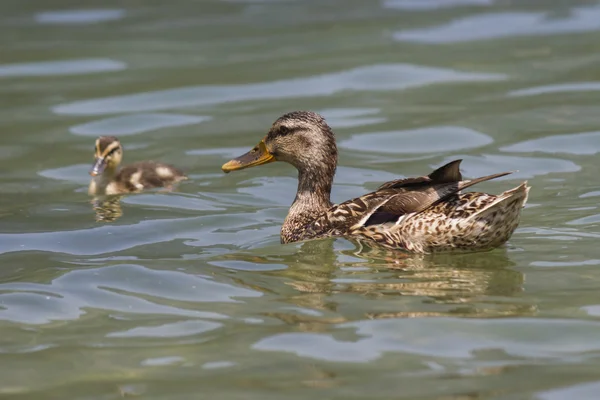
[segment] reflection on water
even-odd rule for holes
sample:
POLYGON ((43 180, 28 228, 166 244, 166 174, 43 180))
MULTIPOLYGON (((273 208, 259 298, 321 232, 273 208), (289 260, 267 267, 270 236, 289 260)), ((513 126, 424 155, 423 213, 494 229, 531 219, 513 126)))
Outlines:
POLYGON ((600 1, 592 0, 525 2, 494 0, 384 0, 378 1, 218 0, 82 5, 35 0, 4 3, 1 14, 0 105, 0 350, 5 361, 0 376, 0 395, 17 398, 110 399, 132 396, 189 400, 201 395, 223 399, 390 398, 423 399, 595 398, 600 379, 598 229, 600 188, 596 155, 600 149, 598 59, 600 1), (279 231, 297 188, 296 170, 281 162, 224 176, 219 166, 251 147, 277 116, 296 108, 322 112, 336 132, 340 157, 332 197, 336 203, 367 193, 387 180, 420 175, 459 157, 465 177, 519 170, 513 174, 474 188, 496 194, 527 178, 533 189, 520 226, 505 248, 483 253, 423 256, 378 249, 355 240, 335 239, 280 245, 279 231), (169 193, 157 191, 93 199, 87 195, 91 146, 89 138, 101 135, 130 136, 127 161, 159 160, 186 168, 191 179, 169 193))
POLYGON ((123 213, 121 205, 121 198, 124 196, 110 196, 100 199, 96 198, 91 201, 93 209, 95 213, 97 222, 113 222, 122 216, 123 213))
MULTIPOLYGON (((504 249, 483 253, 456 255, 416 255, 403 252, 371 247, 354 239, 349 242, 353 248, 334 251, 334 240, 312 241, 304 242, 291 254, 264 254, 264 250, 220 256, 211 264, 238 269, 244 264, 265 266, 260 268, 266 276, 285 278, 285 284, 291 286, 297 293, 287 293, 286 300, 302 310, 336 310, 341 306, 334 301, 335 296, 346 294, 358 295, 366 299, 377 300, 377 310, 365 309, 362 318, 374 319, 387 318, 439 316, 491 317, 513 315, 534 315, 536 306, 518 301, 493 301, 492 298, 513 297, 522 291, 523 275, 512 268, 514 264, 504 249), (276 265, 288 268, 269 268, 276 265)), ((300 313, 267 313, 304 330, 313 330, 320 325, 342 322, 344 317, 323 318, 322 314, 304 311, 300 313)), ((354 314, 359 310, 361 306, 357 304, 354 314)))

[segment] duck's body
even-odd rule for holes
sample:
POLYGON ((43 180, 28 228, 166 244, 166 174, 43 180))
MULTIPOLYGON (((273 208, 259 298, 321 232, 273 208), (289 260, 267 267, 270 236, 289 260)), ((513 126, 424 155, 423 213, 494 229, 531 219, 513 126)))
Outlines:
POLYGON ((385 183, 378 190, 337 205, 330 203, 330 192, 337 161, 337 150, 333 133, 322 117, 312 112, 295 112, 284 115, 277 120, 263 141, 250 152, 222 166, 226 172, 277 160, 288 161, 299 170, 298 192, 282 227, 280 240, 284 243, 334 236, 352 236, 370 240, 386 247, 421 253, 456 250, 486 250, 500 246, 508 240, 518 225, 522 208, 526 202, 529 189, 526 182, 497 196, 485 193, 461 193, 462 190, 475 184, 509 174, 509 172, 464 181, 459 169, 460 160, 450 162, 424 177, 401 179, 385 183))
POLYGON ((441 198, 433 205, 427 207, 422 211, 405 208, 406 213, 401 209, 396 212, 380 211, 386 205, 380 205, 382 196, 402 201, 411 196, 411 192, 393 193, 388 190, 373 193, 335 205, 305 226, 291 224, 282 228, 282 242, 288 242, 332 236, 356 236, 368 239, 389 248, 398 248, 419 253, 426 253, 457 250, 486 250, 500 246, 508 240, 518 225, 520 218, 520 211, 526 201, 529 189, 525 183, 498 196, 485 193, 473 192, 460 194, 455 192, 441 198))
POLYGON ((153 188, 168 187, 187 178, 182 171, 170 165, 151 161, 138 162, 119 168, 122 157, 122 146, 116 137, 99 137, 96 142, 95 163, 90 173, 92 177, 88 190, 89 194, 95 196, 134 193, 153 188))

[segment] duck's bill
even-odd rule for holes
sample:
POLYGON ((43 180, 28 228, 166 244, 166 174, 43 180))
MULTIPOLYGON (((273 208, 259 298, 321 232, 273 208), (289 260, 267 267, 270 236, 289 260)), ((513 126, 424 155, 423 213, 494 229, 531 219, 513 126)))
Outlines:
POLYGON ((106 160, 103 158, 96 158, 96 160, 92 168, 89 173, 92 176, 96 176, 100 174, 105 170, 106 166, 106 160))
POLYGON ((263 140, 250 151, 240 156, 229 161, 222 166, 222 170, 226 173, 268 163, 276 161, 275 157, 269 152, 263 140))

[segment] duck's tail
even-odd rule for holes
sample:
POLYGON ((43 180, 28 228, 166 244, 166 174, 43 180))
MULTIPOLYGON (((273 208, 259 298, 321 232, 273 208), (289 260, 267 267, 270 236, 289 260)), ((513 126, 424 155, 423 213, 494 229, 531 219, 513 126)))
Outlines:
POLYGON ((492 212, 497 211, 520 210, 526 204, 531 187, 527 185, 527 181, 523 181, 519 186, 504 192, 497 196, 496 199, 488 204, 483 208, 469 217, 469 219, 476 218, 480 218, 492 212))

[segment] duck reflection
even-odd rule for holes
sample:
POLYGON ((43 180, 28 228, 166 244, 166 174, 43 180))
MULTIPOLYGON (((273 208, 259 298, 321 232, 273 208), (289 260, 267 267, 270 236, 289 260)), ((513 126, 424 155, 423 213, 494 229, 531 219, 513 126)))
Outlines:
POLYGON ((92 207, 95 213, 95 218, 97 222, 113 222, 122 216, 123 213, 121 203, 121 199, 123 196, 114 195, 110 196, 96 197, 91 201, 92 207))
POLYGON ((299 327, 304 330, 319 331, 330 324, 365 318, 379 319, 384 318, 439 316, 488 317, 532 315, 536 308, 515 298, 522 290, 523 274, 513 268, 515 264, 504 249, 481 253, 418 255, 371 246, 367 243, 355 240, 328 240, 303 242, 294 253, 271 255, 230 254, 226 257, 262 264, 284 264, 289 267, 284 270, 268 271, 261 274, 284 279, 286 286, 295 289, 291 294, 284 289, 279 290, 285 301, 299 307, 321 311, 322 316, 284 312, 267 314, 299 327), (335 250, 338 243, 350 248, 335 250), (365 301, 356 300, 355 294, 362 295, 365 301))

